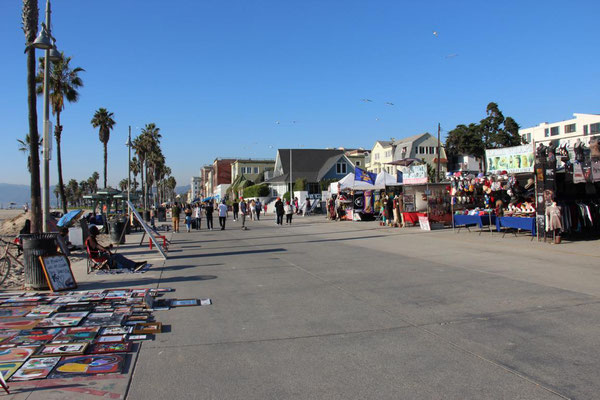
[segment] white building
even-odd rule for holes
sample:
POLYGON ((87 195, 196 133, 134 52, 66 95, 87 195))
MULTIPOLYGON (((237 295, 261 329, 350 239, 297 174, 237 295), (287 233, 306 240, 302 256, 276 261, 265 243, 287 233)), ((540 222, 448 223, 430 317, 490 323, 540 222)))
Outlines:
POLYGON ((202 191, 202 178, 200 177, 191 177, 190 193, 191 197, 190 202, 195 199, 201 197, 202 191))
POLYGON ((535 141, 535 143, 552 141, 557 140, 559 145, 566 144, 571 147, 577 138, 581 139, 586 145, 589 145, 590 136, 600 135, 600 114, 593 114, 573 113, 574 119, 560 121, 552 123, 545 122, 533 127, 520 129, 519 133, 524 140, 528 143, 535 141))

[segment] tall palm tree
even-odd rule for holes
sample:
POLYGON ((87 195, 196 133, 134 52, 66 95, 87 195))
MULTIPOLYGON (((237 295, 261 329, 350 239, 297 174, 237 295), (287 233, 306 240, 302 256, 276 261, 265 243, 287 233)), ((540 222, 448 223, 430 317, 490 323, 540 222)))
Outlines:
POLYGON ((149 123, 141 130, 141 134, 134 140, 133 146, 140 164, 142 186, 144 191, 144 209, 147 208, 148 181, 153 179, 148 175, 149 167, 149 162, 152 155, 160 145, 160 141, 161 137, 160 130, 154 123, 149 123))
POLYGON ((120 181, 118 185, 119 188, 122 192, 127 190, 129 183, 128 179, 125 178, 120 181))
MULTIPOLYGON (((29 172, 31 173, 32 169, 31 162, 31 158, 29 154, 30 149, 29 145, 30 141, 30 135, 28 134, 27 133, 24 139, 17 139, 18 145, 18 151, 22 152, 26 154, 27 154, 27 167, 29 172)), ((39 139, 38 147, 42 145, 43 140, 39 139)))
POLYGON ((132 157, 134 158, 130 161, 130 170, 133 175, 133 183, 134 193, 136 192, 137 186, 137 182, 136 178, 140 171, 138 161, 136 157, 132 157))
POLYGON ((113 128, 116 123, 113 118, 113 113, 104 108, 99 108, 95 113, 91 121, 92 126, 95 128, 99 127, 99 140, 103 143, 104 151, 104 188, 108 187, 107 186, 107 144, 110 138, 110 132, 113 128))
MULTIPOLYGON (((55 135, 57 147, 56 146, 58 181, 58 185, 62 201, 63 214, 67 212, 67 206, 65 196, 62 170, 61 147, 61 135, 63 127, 60 120, 61 113, 64 109, 65 101, 72 103, 77 102, 79 98, 79 92, 76 90, 83 86, 83 80, 77 75, 81 72, 86 71, 82 68, 78 67, 71 69, 70 65, 71 57, 65 57, 64 53, 61 53, 60 60, 53 63, 48 76, 49 82, 49 97, 52 108, 52 112, 56 117, 55 135)), ((43 94, 44 70, 44 58, 40 58, 39 63, 38 74, 36 78, 38 95, 43 94)))
MULTIPOLYGON (((29 132, 30 136, 29 141, 29 150, 31 171, 30 175, 31 233, 38 233, 43 230, 42 223, 41 194, 39 164, 40 166, 39 151, 39 138, 37 122, 35 71, 36 67, 35 50, 30 46, 27 52, 27 90, 28 118, 29 132)), ((38 19, 39 13, 37 0, 23 0, 22 15, 22 26, 26 41, 28 47, 34 42, 38 29, 38 19)))

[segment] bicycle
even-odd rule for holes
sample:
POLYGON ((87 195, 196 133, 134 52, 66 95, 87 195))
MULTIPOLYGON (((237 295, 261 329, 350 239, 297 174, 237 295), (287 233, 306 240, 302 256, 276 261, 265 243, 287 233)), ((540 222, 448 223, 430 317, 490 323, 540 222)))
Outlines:
POLYGON ((23 267, 24 267, 23 263, 18 259, 21 255, 23 253, 23 249, 18 239, 12 242, 7 241, 1 238, 0 239, 0 244, 4 246, 1 252, 0 261, 0 285, 2 285, 7 278, 10 273, 12 260, 16 263, 23 267), (16 250, 16 256, 12 253, 16 250))

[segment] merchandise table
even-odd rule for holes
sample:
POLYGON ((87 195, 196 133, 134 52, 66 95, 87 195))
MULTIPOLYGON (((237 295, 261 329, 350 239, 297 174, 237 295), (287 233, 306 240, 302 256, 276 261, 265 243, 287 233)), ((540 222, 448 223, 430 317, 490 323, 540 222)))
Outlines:
POLYGON ((413 224, 413 226, 419 223, 419 216, 427 216, 427 214, 422 212, 402 212, 402 213, 404 220, 404 224, 409 223, 413 224))
POLYGON ((531 235, 534 236, 536 235, 536 219, 533 217, 497 217, 496 220, 496 228, 499 233, 502 228, 511 228, 524 230, 531 231, 531 235))
POLYGON ((453 226, 456 227, 465 226, 468 230, 469 226, 477 225, 481 229, 483 229, 483 226, 490 226, 490 232, 491 230, 491 225, 495 225, 497 224, 495 215, 490 215, 487 214, 483 215, 453 215, 453 226))

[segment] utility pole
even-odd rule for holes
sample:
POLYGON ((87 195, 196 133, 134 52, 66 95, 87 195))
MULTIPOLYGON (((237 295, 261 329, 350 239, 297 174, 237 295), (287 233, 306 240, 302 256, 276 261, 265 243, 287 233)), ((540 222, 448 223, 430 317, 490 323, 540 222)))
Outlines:
POLYGON ((439 122, 438 125, 438 133, 437 140, 438 138, 437 155, 437 182, 441 181, 440 177, 441 159, 441 143, 440 139, 441 127, 439 122))
POLYGON ((292 150, 290 147, 290 204, 291 204, 293 197, 293 189, 292 170, 292 150))
MULTIPOLYGON (((50 49, 45 49, 44 66, 43 89, 43 150, 43 174, 42 201, 42 222, 43 232, 49 232, 49 227, 48 222, 50 218, 50 152, 52 139, 50 133, 49 108, 50 104, 49 99, 49 67, 50 49)), ((46 29, 49 37, 51 38, 51 13, 49 0, 46 1, 46 29)))

